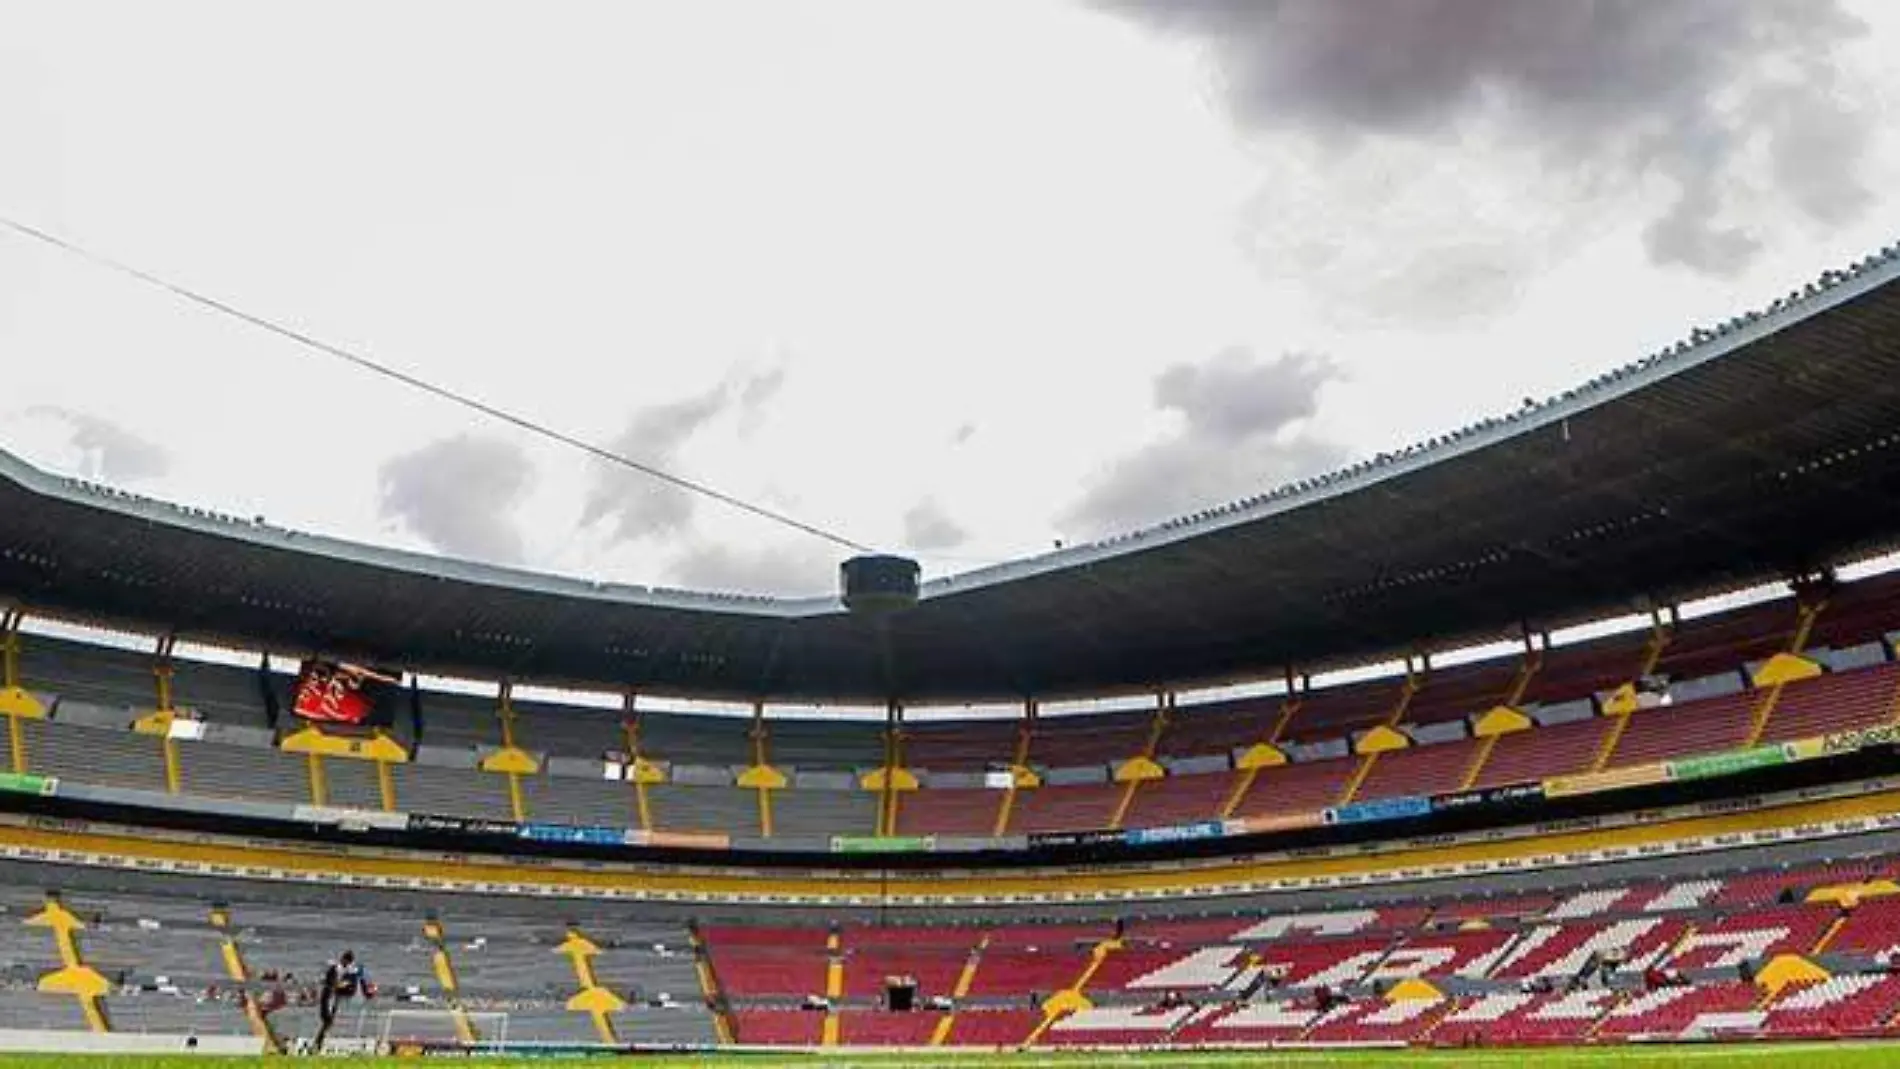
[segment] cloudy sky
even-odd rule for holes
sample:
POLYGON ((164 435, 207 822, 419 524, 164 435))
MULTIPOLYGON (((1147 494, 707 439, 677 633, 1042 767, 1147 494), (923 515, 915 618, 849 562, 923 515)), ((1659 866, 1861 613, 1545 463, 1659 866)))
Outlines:
MULTIPOLYGON (((294 4, 0 0, 0 213, 550 427, 878 547, 917 553, 935 575, 1165 519, 1401 445, 1560 390, 1900 237, 1900 66, 1900 12, 1881 0, 1031 0, 294 4)), ((305 530, 585 576, 723 590, 823 593, 841 550, 411 391, 0 228, 0 446, 53 469, 305 530)))

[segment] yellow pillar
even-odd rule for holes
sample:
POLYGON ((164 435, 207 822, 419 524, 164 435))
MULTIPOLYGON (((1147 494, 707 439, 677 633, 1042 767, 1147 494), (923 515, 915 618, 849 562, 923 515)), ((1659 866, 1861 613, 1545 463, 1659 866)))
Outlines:
POLYGON ((1785 651, 1771 658, 1756 674, 1754 682, 1765 690, 1752 711, 1751 724, 1744 745, 1750 747, 1757 745, 1765 733, 1785 687, 1790 682, 1823 674, 1819 664, 1802 656, 1815 621, 1825 606, 1824 600, 1802 605, 1799 611, 1797 627, 1785 651))
POLYGON ((1411 701, 1422 687, 1425 674, 1415 672, 1412 660, 1409 656, 1406 660, 1406 671, 1398 698, 1392 711, 1384 722, 1384 726, 1393 727, 1400 723, 1408 709, 1411 701))
POLYGON ((825 996, 829 1004, 821 1030, 821 1046, 829 1047, 838 1045, 841 1024, 836 1007, 836 1001, 842 998, 844 989, 844 967, 840 935, 834 930, 828 936, 825 987, 825 996))
POLYGON ((85 928, 84 923, 64 906, 57 895, 48 893, 42 910, 23 921, 26 926, 47 928, 53 933, 61 967, 45 974, 38 980, 38 990, 44 993, 71 994, 78 1000, 90 1030, 96 1033, 110 1032, 111 1028, 101 1000, 110 989, 109 983, 97 970, 86 964, 80 951, 77 933, 85 928))
POLYGON ((1000 800, 991 836, 1000 838, 1006 834, 1019 786, 1029 774, 1028 761, 1040 704, 1033 699, 1025 702, 1023 719, 1019 727, 1018 737, 1011 764, 1012 781, 1000 800))
POLYGON ((26 740, 22 720, 44 718, 46 711, 43 705, 23 688, 20 680, 18 664, 18 632, 22 617, 18 612, 10 611, 0 615, 0 713, 8 721, 8 735, 12 772, 22 775, 30 771, 26 740))
POLYGON ((753 765, 740 775, 737 786, 755 789, 761 837, 766 838, 774 837, 771 791, 783 788, 787 781, 783 774, 771 766, 769 761, 768 730, 765 720, 763 701, 754 701, 752 723, 749 733, 753 756, 753 765))
MULTIPOLYGON (((220 937, 220 954, 228 978, 238 985, 247 985, 252 978, 231 926, 228 907, 213 906, 209 915, 210 924, 220 937)), ((244 1012, 254 1034, 270 1054, 283 1054, 283 1042, 249 990, 245 989, 241 995, 244 1012)))
POLYGON ((723 994, 711 969, 705 945, 696 923, 689 921, 686 927, 694 954, 695 971, 704 1001, 714 1011, 715 1037, 719 1045, 730 1045, 734 1042, 735 1036, 723 994))
POLYGON ((182 792, 182 772, 176 743, 170 734, 170 724, 176 717, 173 693, 174 666, 171 657, 174 639, 168 636, 160 640, 153 666, 156 706, 149 719, 160 748, 168 794, 176 795, 182 792))
POLYGON ((1092 1003, 1086 996, 1087 985, 1108 955, 1120 949, 1122 945, 1119 940, 1107 940, 1093 948, 1088 963, 1071 986, 1053 995, 1043 1003, 1041 1020, 1022 1045, 1026 1048, 1034 1045, 1058 1019, 1069 1014, 1092 1008, 1092 1003))
POLYGON ((624 697, 622 726, 623 738, 628 760, 627 775, 631 782, 638 826, 641 830, 650 831, 654 828, 649 791, 649 781, 653 778, 641 749, 640 724, 635 706, 635 695, 629 691, 624 697))
POLYGON ((1154 760, 1160 740, 1173 714, 1175 699, 1173 694, 1165 692, 1157 695, 1156 709, 1144 744, 1140 752, 1117 768, 1115 777, 1123 782, 1124 787, 1109 824, 1110 831, 1122 828, 1137 792, 1143 782, 1164 778, 1164 773, 1154 760))
POLYGON ((986 935, 981 938, 976 946, 966 958, 952 992, 952 1010, 941 1018, 935 1027, 930 1042, 930 1046, 942 1046, 947 1043, 954 1025, 955 1007, 965 999, 973 986, 974 978, 980 963, 983 951, 987 948, 990 938, 986 935))
POLYGON ((327 806, 327 786, 322 756, 315 752, 306 753, 308 788, 312 806, 327 806))
POLYGON ((448 947, 444 929, 438 918, 427 918, 423 925, 423 934, 431 946, 431 957, 433 972, 444 993, 459 1042, 467 1044, 477 1043, 481 1038, 461 1001, 459 982, 448 947))
POLYGON ((1525 656, 1509 692, 1501 704, 1507 708, 1521 708, 1524 696, 1542 664, 1542 653, 1532 646, 1527 637, 1525 656))
POLYGON ((625 1002, 612 991, 599 985, 591 960, 600 951, 578 928, 570 927, 565 940, 554 951, 568 957, 573 968, 579 990, 566 1004, 570 1011, 588 1013, 593 1022, 598 1037, 603 1044, 617 1045, 619 1040, 611 1015, 624 1009, 625 1002))
POLYGON ((1296 714, 1301 703, 1294 688, 1293 674, 1290 670, 1287 676, 1288 694, 1281 704, 1276 719, 1261 742, 1249 748, 1238 762, 1234 785, 1222 806, 1220 813, 1222 819, 1230 819, 1241 805, 1257 779, 1262 768, 1285 763, 1285 755, 1276 745, 1287 725, 1296 714))

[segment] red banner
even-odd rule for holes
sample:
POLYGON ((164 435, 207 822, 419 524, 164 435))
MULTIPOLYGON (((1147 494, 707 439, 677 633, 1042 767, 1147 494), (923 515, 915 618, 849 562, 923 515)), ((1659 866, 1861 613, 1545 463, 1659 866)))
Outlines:
POLYGON ((313 722, 355 725, 384 722, 390 714, 387 709, 379 709, 378 692, 383 686, 398 684, 399 678, 354 665, 309 661, 303 664, 295 692, 293 711, 299 717, 313 722))

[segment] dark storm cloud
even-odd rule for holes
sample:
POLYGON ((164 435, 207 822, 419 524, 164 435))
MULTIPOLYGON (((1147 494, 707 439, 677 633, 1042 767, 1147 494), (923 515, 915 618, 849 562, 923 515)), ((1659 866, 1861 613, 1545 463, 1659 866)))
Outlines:
POLYGON ((1669 181, 1674 199, 1645 229, 1644 240, 1652 260, 1717 274, 1738 270, 1759 250, 1759 237, 1725 221, 1746 156, 1766 156, 1765 179, 1779 199, 1816 223, 1833 224, 1855 216, 1870 198, 1858 175, 1866 129, 1849 111, 1833 60, 1840 46, 1865 30, 1834 0, 1187 0, 1100 0, 1099 6, 1206 47, 1219 73, 1221 90, 1236 121, 1250 130, 1299 130, 1348 147, 1359 136, 1406 138, 1458 149, 1468 118, 1497 118, 1512 142, 1539 150, 1545 162, 1601 189, 1654 175, 1669 181))
POLYGON ((1320 357, 1290 353, 1264 362, 1245 349, 1231 348, 1198 365, 1178 364, 1161 371, 1153 384, 1156 407, 1178 414, 1178 430, 1113 463, 1105 476, 1065 513, 1064 522, 1091 536, 1121 532, 1264 491, 1294 479, 1341 466, 1347 455, 1339 445, 1314 438, 1295 425, 1316 413, 1321 389, 1339 376, 1332 363, 1320 357))
MULTIPOLYGON (((689 527, 697 502, 690 492, 635 471, 602 462, 596 466, 596 477, 583 509, 582 524, 590 525, 606 518, 612 522, 611 539, 616 542, 676 534, 689 527)), ((643 409, 635 414, 625 429, 606 444, 608 450, 643 464, 670 471, 676 464, 678 451, 693 435, 725 409, 730 395, 723 385, 704 394, 643 409)))
POLYGON ((710 544, 691 547, 672 561, 668 571, 671 583, 693 591, 796 597, 830 594, 836 586, 837 562, 819 550, 771 548, 739 550, 710 544))
MULTIPOLYGON (((641 409, 605 447, 620 456, 671 473, 677 471, 680 449, 715 420, 736 408, 742 433, 756 425, 784 385, 787 373, 783 367, 737 380, 728 380, 702 394, 641 409)), ((691 492, 619 465, 600 462, 582 512, 583 526, 611 519, 611 540, 617 543, 652 537, 661 538, 682 533, 690 527, 698 502, 691 492)))
POLYGON ((170 467, 170 456, 164 448, 98 416, 51 406, 40 406, 29 410, 29 414, 47 417, 64 423, 68 429, 68 440, 86 459, 86 463, 107 482, 121 484, 165 476, 170 467))
POLYGON ((440 440, 386 461, 380 469, 380 514, 384 519, 398 522, 442 552, 453 556, 498 563, 521 563, 524 545, 512 514, 532 486, 533 472, 525 453, 511 442, 467 435, 440 440))
POLYGON ((925 551, 951 549, 963 544, 968 538, 968 531, 956 521, 932 498, 918 503, 906 512, 903 518, 904 528, 904 543, 906 548, 925 551))

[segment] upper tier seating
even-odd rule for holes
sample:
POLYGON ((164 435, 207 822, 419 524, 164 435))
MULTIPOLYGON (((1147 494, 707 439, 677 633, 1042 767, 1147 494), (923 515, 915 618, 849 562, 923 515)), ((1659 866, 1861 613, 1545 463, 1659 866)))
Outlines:
POLYGON ((1610 767, 1645 764, 1698 753, 1707 753, 1740 746, 1745 741, 1752 722, 1752 713, 1761 695, 1751 690, 1739 693, 1640 711, 1630 715, 1630 722, 1611 756, 1610 767))
POLYGON ((1355 801, 1408 796, 1421 796, 1456 791, 1462 787, 1464 778, 1477 753, 1477 742, 1468 739, 1455 742, 1420 746, 1380 754, 1372 764, 1354 797, 1355 801))
POLYGON ((1505 703, 1520 672, 1521 664, 1505 661, 1477 663, 1433 670, 1409 703, 1403 720, 1404 724, 1432 724, 1483 713, 1491 708, 1505 703))
POLYGON ((1325 760, 1261 769, 1233 814, 1242 817, 1320 809, 1338 802, 1358 765, 1356 757, 1325 760))
POLYGON ((1119 784, 1102 783, 1098 784, 1048 785, 1018 792, 1011 814, 1008 831, 1012 834, 1028 834, 1076 829, 1107 828, 1123 790, 1119 784))
POLYGON ((1402 689, 1400 681, 1379 680, 1316 690, 1302 694, 1297 709, 1287 721, 1279 737, 1279 741, 1304 742, 1347 737, 1350 733, 1388 721, 1398 706, 1402 689))
POLYGON ((1892 720, 1900 706, 1900 665, 1886 663, 1787 684, 1780 694, 1762 736, 1762 742, 1777 742, 1869 727, 1892 720))
POLYGON ((1014 759, 1022 724, 1018 718, 962 721, 926 721, 907 724, 903 729, 904 760, 910 768, 940 772, 981 770, 1008 765, 1014 759))
POLYGON ((1475 787, 1488 787, 1523 782, 1533 782, 1553 776, 1587 771, 1596 758, 1612 725, 1611 717, 1593 717, 1588 719, 1516 732, 1499 737, 1474 782, 1475 787))
POLYGON ((1031 737, 1029 760, 1032 765, 1047 767, 1080 767, 1118 762, 1142 751, 1154 726, 1154 710, 1139 710, 1090 715, 1044 716, 1036 721, 1031 737))
POLYGON ((1264 741, 1271 733, 1283 710, 1283 699, 1275 697, 1246 699, 1180 707, 1175 710, 1157 748, 1157 755, 1164 758, 1224 753, 1264 741))
POLYGON ((1134 796, 1124 822, 1125 827, 1136 828, 1178 825, 1219 818, 1224 805, 1236 785, 1236 775, 1232 773, 1209 773, 1204 774, 1175 775, 1141 784, 1134 796))
POLYGON ((923 791, 905 793, 899 800, 897 831, 899 835, 937 835, 990 836, 995 829, 995 823, 1005 790, 978 788, 937 788, 923 791))
MULTIPOLYGON (((1792 643, 1801 618, 1791 598, 1682 622, 1670 630, 1655 670, 1675 681, 1677 701, 1620 718, 1594 715, 1593 696, 1630 680, 1647 659, 1647 631, 1423 672, 1396 725, 1417 744, 1368 759, 1346 751, 1354 733, 1401 713, 1402 680, 1391 678, 1174 708, 1159 722, 1154 709, 1038 717, 1028 733, 1020 718, 907 722, 898 736, 903 761, 923 783, 896 804, 898 835, 983 836, 1106 829, 1120 811, 1122 828, 1146 828, 1319 810, 1348 800, 1367 801, 1531 781, 1604 767, 1618 768, 1739 746, 1759 727, 1761 741, 1776 742, 1889 723, 1900 713, 1900 668, 1882 642, 1883 630, 1900 623, 1900 574, 1842 585, 1830 593, 1806 640, 1808 655, 1836 670, 1782 687, 1695 697, 1741 684, 1748 668, 1792 643), (1522 708, 1538 726, 1490 740, 1461 737, 1476 716, 1511 698, 1523 682, 1522 708), (1019 753, 1043 775, 1044 786, 1011 792, 980 787, 979 773, 1017 760, 1019 753), (1168 774, 1130 789, 1108 778, 1114 765, 1149 748, 1168 774), (1235 755, 1274 737, 1292 763, 1245 773, 1232 768, 1235 755)), ((732 783, 760 752, 792 780, 769 799, 774 836, 871 835, 881 824, 882 798, 856 786, 859 775, 886 762, 884 725, 873 721, 770 719, 756 745, 752 718, 642 710, 624 730, 621 711, 514 701, 517 744, 554 760, 551 771, 521 777, 519 793, 527 820, 636 827, 645 815, 655 830, 761 835, 760 795, 732 783), (668 781, 648 786, 644 815, 631 786, 588 774, 603 753, 627 749, 629 737, 668 781)), ((158 699, 150 656, 30 634, 21 642, 22 677, 53 706, 53 720, 23 725, 27 767, 78 782, 166 790, 163 742, 129 731, 133 719, 158 699)), ((178 786, 186 793, 292 803, 311 801, 316 782, 301 757, 272 753, 257 669, 180 660, 171 669, 177 704, 209 720, 203 739, 178 739, 178 786)), ((396 766, 390 778, 395 809, 509 820, 515 816, 507 778, 472 769, 503 741, 496 696, 424 692, 424 730, 416 761, 396 766)), ((380 809, 387 795, 373 765, 331 759, 321 779, 328 804, 380 809)), ((280 670, 269 677, 282 705, 291 681, 280 670)), ((401 708, 393 734, 404 743, 414 731, 401 708)))

